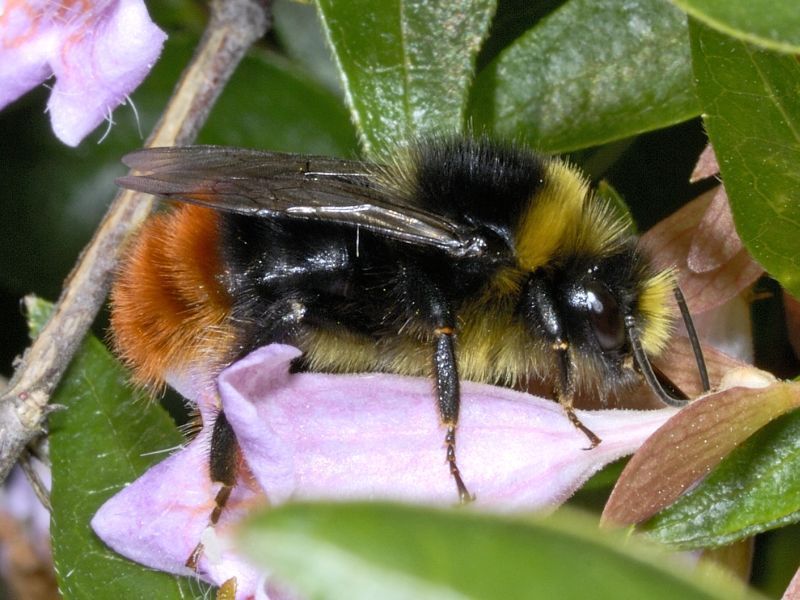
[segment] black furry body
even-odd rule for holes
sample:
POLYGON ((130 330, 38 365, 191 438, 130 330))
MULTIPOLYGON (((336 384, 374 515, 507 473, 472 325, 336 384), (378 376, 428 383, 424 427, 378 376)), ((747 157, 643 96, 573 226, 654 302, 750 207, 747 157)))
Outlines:
MULTIPOLYGON (((411 374, 434 374, 440 350, 435 347, 436 330, 454 330, 455 369, 461 352, 458 333, 472 325, 464 320, 465 307, 475 308, 476 298, 481 298, 486 312, 503 310, 530 338, 531 368, 514 365, 503 368, 507 375, 469 378, 513 385, 532 377, 549 379, 557 385, 558 357, 549 347, 556 342, 569 342, 573 358, 582 357, 591 363, 585 370, 571 370, 569 387, 577 382, 605 393, 619 388, 633 379, 620 368, 627 349, 624 339, 607 351, 599 347, 591 323, 586 320, 585 282, 600 281, 612 291, 618 305, 635 310, 638 281, 643 276, 632 239, 607 256, 573 254, 568 247, 532 272, 520 272, 515 245, 522 216, 537 202, 537 194, 551 174, 546 161, 533 153, 482 141, 462 140, 421 145, 403 199, 409 204, 437 214, 447 221, 480 231, 493 250, 482 257, 457 259, 436 248, 409 244, 345 225, 223 213, 221 223, 221 249, 226 271, 226 286, 233 301, 231 318, 240 335, 239 353, 273 342, 296 344, 306 353, 305 369, 337 371, 383 370, 411 374), (329 334, 330 345, 346 337, 390 358, 371 361, 313 360, 320 330, 329 334), (514 286, 495 286, 495 279, 501 271, 516 278, 514 286), (419 360, 392 360, 393 354, 413 352, 419 360)), ((507 343, 501 332, 486 333, 497 346, 507 343)), ((622 323, 611 324, 621 337, 622 323)), ((376 185, 371 178, 362 185, 376 185)))
MULTIPOLYGON (((205 247, 190 231, 186 249, 196 242, 206 258, 202 269, 186 269, 192 277, 155 276, 149 268, 151 255, 160 256, 161 222, 154 224, 116 292, 117 347, 144 379, 159 377, 165 360, 152 361, 150 347, 138 345, 138 325, 126 326, 128 315, 138 314, 139 279, 165 281, 177 294, 192 291, 214 270, 209 288, 219 287, 214 312, 186 302, 187 327, 172 325, 182 340, 196 337, 212 351, 183 354, 179 345, 154 345, 176 349, 158 357, 216 357, 221 367, 261 345, 276 342, 292 343, 303 351, 302 368, 317 371, 350 372, 368 371, 430 376, 446 436, 447 459, 462 501, 470 498, 455 460, 455 430, 458 420, 460 378, 505 385, 524 385, 529 378, 547 381, 572 422, 596 445, 600 440, 580 423, 571 406, 576 391, 611 393, 638 379, 633 360, 664 402, 681 403, 662 390, 646 358, 664 347, 672 320, 668 300, 675 285, 669 273, 655 271, 637 249, 627 225, 606 202, 592 195, 584 178, 567 164, 512 146, 480 139, 434 140, 412 146, 381 167, 334 159, 205 146, 143 150, 125 157, 134 174, 119 180, 126 187, 212 208, 217 212, 176 211, 175 222, 214 226, 215 236, 205 247), (198 331, 196 323, 210 323, 209 332, 198 331), (225 333, 217 342, 214 331, 225 333)), ((212 439, 211 475, 229 491, 235 480, 235 441, 222 413, 212 439)), ((171 302, 155 295, 152 314, 171 302)), ((160 316, 154 315, 149 326, 158 335, 160 316)))
POLYGON ((418 176, 417 188, 407 199, 422 208, 439 214, 445 219, 485 231, 497 245, 498 252, 480 259, 466 258, 459 261, 434 248, 408 245, 376 234, 333 223, 311 223, 278 219, 259 219, 233 214, 222 215, 221 245, 224 264, 229 265, 228 290, 234 301, 232 316, 245 337, 242 343, 243 350, 276 341, 298 342, 300 327, 343 329, 369 336, 397 335, 401 330, 432 333, 436 326, 455 326, 456 309, 488 283, 500 267, 514 265, 513 231, 527 202, 542 182, 543 166, 537 157, 484 146, 471 145, 428 148, 418 176), (292 318, 301 303, 304 313, 300 321, 292 318))

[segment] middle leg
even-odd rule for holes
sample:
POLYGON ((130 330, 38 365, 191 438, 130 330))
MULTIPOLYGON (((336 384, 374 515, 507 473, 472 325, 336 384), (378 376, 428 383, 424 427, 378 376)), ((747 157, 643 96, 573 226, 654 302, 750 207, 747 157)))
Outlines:
POLYGON ((401 301, 402 313, 400 318, 404 325, 411 322, 420 335, 426 337, 432 333, 432 365, 437 397, 437 404, 442 423, 446 430, 445 438, 446 456, 450 472, 455 482, 459 501, 463 504, 474 499, 463 480, 456 458, 456 432, 459 418, 460 398, 460 387, 455 346, 456 330, 453 309, 442 288, 433 281, 420 269, 412 265, 405 265, 400 269, 396 290, 401 301))

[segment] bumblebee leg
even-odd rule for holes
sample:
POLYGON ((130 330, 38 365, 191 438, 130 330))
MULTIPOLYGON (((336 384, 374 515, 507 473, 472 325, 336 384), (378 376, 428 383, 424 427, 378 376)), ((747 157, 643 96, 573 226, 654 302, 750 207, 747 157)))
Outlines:
MULTIPOLYGON (((214 423, 211 440, 209 464, 210 477, 213 483, 220 482, 222 486, 215 496, 215 505, 209 519, 210 526, 216 525, 229 498, 236 482, 239 463, 239 447, 230 424, 224 412, 220 411, 214 423)), ((204 550, 202 542, 199 542, 185 563, 187 567, 196 570, 199 559, 204 550)))
POLYGON ((445 443, 447 450, 447 460, 451 474, 455 480, 460 503, 466 503, 474 500, 463 481, 456 460, 456 431, 460 401, 459 382, 454 350, 454 331, 452 327, 436 327, 434 331, 436 339, 436 348, 434 356, 434 370, 435 374, 439 409, 442 420, 447 429, 445 439, 445 443))
POLYGON ((569 354, 570 345, 563 326, 562 319, 555 297, 553 286, 546 275, 534 275, 528 280, 523 296, 524 314, 530 322, 535 324, 537 332, 549 339, 556 354, 559 377, 556 388, 558 400, 573 426, 582 432, 590 441, 590 449, 595 447, 601 442, 600 438, 583 424, 575 413, 573 408, 574 390, 573 369, 569 354))
POLYGON ((588 438, 590 445, 586 450, 594 449, 602 441, 598 436, 582 423, 573 408, 574 388, 572 377, 572 368, 568 353, 569 345, 566 341, 559 339, 552 345, 558 356, 559 372, 560 376, 559 383, 558 396, 559 402, 573 426, 579 430, 588 438))
POLYGON ((428 330, 433 333, 432 364, 439 412, 442 423, 446 429, 445 441, 447 462, 452 476, 456 484, 459 501, 465 504, 473 499, 464 482, 456 461, 456 432, 459 416, 460 390, 455 348, 455 317, 449 301, 440 286, 426 273, 415 265, 406 263, 400 266, 392 293, 396 296, 398 313, 394 315, 398 328, 402 329, 410 324, 422 331, 428 330))

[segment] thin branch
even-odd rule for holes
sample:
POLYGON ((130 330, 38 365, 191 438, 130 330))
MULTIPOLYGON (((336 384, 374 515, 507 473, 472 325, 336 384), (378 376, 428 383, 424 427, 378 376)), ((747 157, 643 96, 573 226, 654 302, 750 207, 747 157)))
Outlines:
POLYGON ((35 495, 48 512, 52 512, 52 506, 50 500, 50 493, 47 485, 44 484, 32 461, 34 460, 30 452, 24 450, 18 460, 18 464, 24 473, 35 495))
MULTIPOLYGON (((155 200, 150 196, 125 190, 117 193, 113 203, 70 275, 49 321, 18 363, 15 373, 0 400, 0 483, 5 478, 27 444, 43 431, 43 422, 49 411, 49 400, 105 299, 116 263, 125 242, 150 213, 155 200)), ((146 142, 147 146, 185 145, 193 141, 221 91, 250 45, 265 34, 269 23, 269 0, 212 0, 210 21, 192 60, 182 75, 162 116, 146 142)))

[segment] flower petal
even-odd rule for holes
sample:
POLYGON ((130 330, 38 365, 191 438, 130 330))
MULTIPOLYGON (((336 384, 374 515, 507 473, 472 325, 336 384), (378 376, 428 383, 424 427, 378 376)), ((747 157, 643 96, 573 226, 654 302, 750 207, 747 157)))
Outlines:
POLYGON ((48 104, 54 131, 63 142, 74 146, 111 114, 142 81, 159 55, 166 35, 152 23, 142 0, 99 0, 77 3, 55 3, 44 0, 28 1, 8 0, 0 10, 0 109, 55 73, 56 79, 48 104))
POLYGON ((263 504, 263 497, 245 484, 236 487, 216 528, 210 530, 209 521, 219 484, 212 484, 208 472, 208 451, 211 428, 205 428, 191 443, 177 453, 150 469, 141 477, 107 501, 98 511, 92 521, 91 526, 100 538, 117 553, 146 566, 178 575, 198 577, 217 586, 232 577, 237 577, 238 598, 253 597, 256 589, 263 586, 264 575, 244 561, 221 542, 219 547, 213 543, 233 523, 239 520, 253 507, 263 504), (184 564, 202 539, 205 546, 196 573, 184 564))
POLYGON ((64 143, 74 146, 105 119, 109 118, 113 109, 124 101, 127 95, 139 85, 152 67, 160 53, 166 36, 150 19, 142 0, 120 0, 111 5, 88 26, 72 31, 64 38, 61 52, 50 60, 56 79, 48 105, 54 132, 64 143))
POLYGON ((56 28, 36 20, 38 8, 30 3, 16 2, 6 2, 0 11, 0 108, 4 107, 52 75, 48 60, 58 46, 61 32, 56 28))
MULTIPOLYGON (((204 415, 205 428, 187 447, 153 468, 106 503, 91 522, 99 536, 117 552, 150 567, 182 575, 193 574, 184 564, 200 540, 205 546, 196 574, 217 586, 236 576, 238 598, 293 596, 233 553, 229 545, 231 527, 254 507, 297 499, 385 498, 453 505, 458 497, 445 459, 444 432, 437 413, 431 380, 386 375, 289 374, 289 367, 300 351, 289 346, 273 345, 257 350, 222 373, 218 383, 223 409, 234 430, 251 474, 244 471, 216 527, 207 527, 219 485, 209 481, 208 462, 213 407, 218 401, 217 392, 204 384, 194 385, 204 378, 174 378, 184 391, 191 392, 204 415)), ((580 419, 604 440, 598 447, 586 451, 587 439, 571 425, 558 404, 508 389, 463 382, 458 444, 458 462, 476 499, 474 506, 494 510, 530 509, 557 506, 606 463, 635 450, 649 434, 675 412, 673 408, 656 411, 579 411, 580 419)))
POLYGON ((51 43, 52 35, 45 37, 39 37, 36 44, 29 44, 19 47, 6 47, 2 45, 3 40, 0 40, 0 108, 3 108, 52 75, 52 71, 48 63, 49 47, 51 43))
MULTIPOLYGON (((290 362, 299 352, 288 346, 274 345, 257 350, 225 371, 218 380, 222 403, 252 472, 273 505, 292 499, 333 499, 378 498, 451 504, 457 501, 456 490, 445 459, 444 440, 445 431, 440 422, 430 380, 389 375, 288 374, 290 362)), ((598 447, 587 451, 588 439, 570 424, 559 404, 507 389, 464 381, 457 444, 458 463, 470 491, 476 495, 475 506, 501 510, 542 508, 556 505, 570 496, 587 478, 609 462, 632 452, 675 411, 579 411, 580 419, 604 441, 598 447)))

